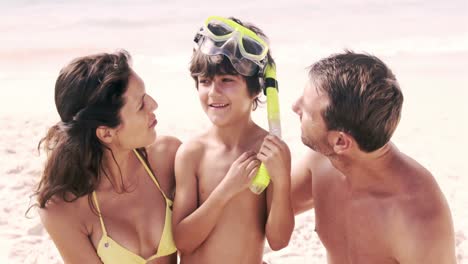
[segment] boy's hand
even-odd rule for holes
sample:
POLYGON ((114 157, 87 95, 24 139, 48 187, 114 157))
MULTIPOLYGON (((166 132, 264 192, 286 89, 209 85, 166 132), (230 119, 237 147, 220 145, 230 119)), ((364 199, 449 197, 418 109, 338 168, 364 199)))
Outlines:
POLYGON ((291 154, 289 148, 286 143, 277 137, 273 135, 267 135, 265 138, 263 143, 258 154, 257 153, 257 158, 264 163, 266 167, 272 181, 277 185, 282 185, 290 182, 291 166, 291 154))
POLYGON ((257 171, 260 165, 260 161, 256 158, 256 153, 252 151, 249 151, 244 153, 235 160, 231 166, 225 177, 221 183, 227 195, 231 195, 233 196, 246 189, 250 184, 252 179, 257 173, 257 171))

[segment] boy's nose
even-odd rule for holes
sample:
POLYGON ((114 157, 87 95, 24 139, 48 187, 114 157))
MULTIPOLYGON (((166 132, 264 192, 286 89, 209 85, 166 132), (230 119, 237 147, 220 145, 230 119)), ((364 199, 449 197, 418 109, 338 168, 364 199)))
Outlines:
POLYGON ((220 88, 218 84, 214 81, 213 81, 209 90, 209 95, 215 95, 220 93, 220 88))

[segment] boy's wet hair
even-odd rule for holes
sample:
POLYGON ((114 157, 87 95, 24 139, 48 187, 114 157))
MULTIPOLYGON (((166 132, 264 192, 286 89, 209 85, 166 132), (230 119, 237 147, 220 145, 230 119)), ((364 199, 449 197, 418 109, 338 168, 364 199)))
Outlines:
MULTIPOLYGON (((242 76, 246 81, 248 92, 251 97, 256 97, 253 104, 253 111, 257 108, 258 104, 262 102, 259 98, 261 94, 263 86, 263 74, 258 70, 253 76, 243 76, 236 71, 227 57, 223 55, 207 55, 203 53, 198 49, 195 49, 190 63, 189 70, 198 90, 198 77, 203 77, 212 78, 216 75, 220 75, 225 74, 242 76)), ((231 17, 228 18, 249 29, 261 37, 268 43, 268 38, 259 28, 252 24, 242 22, 238 19, 231 17)), ((268 63, 275 63, 271 55, 270 49, 267 54, 268 59, 268 63)))

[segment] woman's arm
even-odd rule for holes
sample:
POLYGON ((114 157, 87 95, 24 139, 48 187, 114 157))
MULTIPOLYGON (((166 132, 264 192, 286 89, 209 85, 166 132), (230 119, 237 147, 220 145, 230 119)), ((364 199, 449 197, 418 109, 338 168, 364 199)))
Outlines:
POLYGON ((54 242, 63 259, 65 264, 80 264, 84 263, 97 264, 102 264, 97 254, 95 249, 90 240, 85 225, 81 221, 78 210, 69 203, 63 201, 55 203, 50 201, 46 208, 40 210, 39 212, 41 220, 45 228, 54 242))

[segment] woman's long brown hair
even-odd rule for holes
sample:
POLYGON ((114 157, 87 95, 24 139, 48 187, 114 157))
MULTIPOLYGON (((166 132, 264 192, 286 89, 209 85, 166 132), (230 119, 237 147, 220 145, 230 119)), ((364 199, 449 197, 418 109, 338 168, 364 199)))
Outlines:
POLYGON ((90 194, 95 190, 103 174, 102 171, 103 153, 106 146, 101 143, 96 135, 96 128, 103 125, 112 128, 117 127, 121 122, 119 113, 124 103, 123 95, 127 88, 129 77, 132 72, 130 65, 130 55, 125 51, 121 51, 111 54, 106 53, 83 57, 76 59, 61 70, 55 86, 55 102, 61 121, 50 128, 44 138, 39 142, 38 149, 44 149, 48 155, 41 178, 35 193, 39 207, 44 209, 52 198, 59 198, 67 202, 72 202, 81 197, 87 195, 91 205, 90 194))

